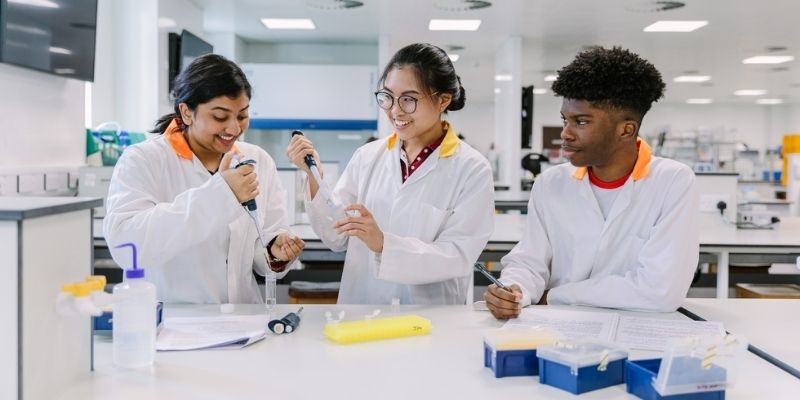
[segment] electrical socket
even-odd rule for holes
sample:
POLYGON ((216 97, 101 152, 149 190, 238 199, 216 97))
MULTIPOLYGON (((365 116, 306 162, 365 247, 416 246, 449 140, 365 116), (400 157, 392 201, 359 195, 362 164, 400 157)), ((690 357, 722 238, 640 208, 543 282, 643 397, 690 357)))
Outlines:
POLYGON ((44 191, 44 174, 38 173, 40 174, 20 174, 18 184, 18 192, 21 194, 31 195, 32 194, 40 193, 44 191))
POLYGON ((0 195, 13 195, 17 193, 17 175, 0 175, 0 195))
POLYGON ((700 196, 700 202, 699 207, 701 212, 714 212, 718 214, 719 210, 716 205, 721 201, 726 203, 729 210, 732 205, 730 195, 718 193, 719 194, 705 194, 700 196))

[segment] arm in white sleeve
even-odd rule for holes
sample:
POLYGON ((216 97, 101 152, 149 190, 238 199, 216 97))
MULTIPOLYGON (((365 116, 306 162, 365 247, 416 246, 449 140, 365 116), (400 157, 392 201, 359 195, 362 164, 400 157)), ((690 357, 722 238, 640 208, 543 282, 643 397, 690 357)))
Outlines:
MULTIPOLYGON (((273 160, 264 153, 260 158, 258 165, 260 166, 258 173, 260 184, 261 194, 258 198, 257 204, 262 216, 262 225, 265 241, 269 243, 280 234, 290 232, 289 219, 286 204, 286 192, 282 184, 273 160)), ((257 237, 254 244, 254 270, 264 277, 269 267, 265 249, 257 237)), ((277 279, 284 277, 296 264, 296 259, 281 272, 277 273, 277 279)))
POLYGON ((466 173, 467 181, 462 191, 455 202, 455 208, 444 218, 444 222, 433 242, 425 242, 415 237, 401 237, 384 231, 384 244, 377 275, 379 279, 405 284, 427 284, 467 276, 472 272, 473 264, 478 258, 492 234, 494 227, 494 208, 493 181, 488 161, 475 166, 477 170, 466 173))
MULTIPOLYGON (((313 230, 320 238, 322 242, 334 252, 341 252, 346 251, 349 239, 347 235, 339 234, 333 227, 334 223, 344 216, 343 208, 356 202, 359 183, 359 176, 362 168, 374 167, 374 165, 363 165, 362 149, 357 149, 332 191, 332 199, 336 209, 331 208, 318 190, 315 197, 311 200, 309 184, 304 181, 304 192, 305 206, 313 230)), ((309 178, 305 176, 304 180, 309 178)))
POLYGON ((501 259, 502 268, 500 280, 506 287, 516 283, 520 288, 523 294, 522 304, 527 305, 538 302, 543 294, 550 277, 550 265, 552 258, 552 248, 545 228, 542 208, 546 201, 545 197, 546 177, 542 176, 537 183, 533 185, 531 195, 528 204, 528 212, 521 240, 509 253, 501 259))
POLYGON ((569 304, 648 311, 669 312, 676 310, 684 300, 698 262, 699 252, 699 237, 697 219, 697 198, 694 186, 694 174, 686 173, 681 176, 676 176, 667 192, 662 213, 652 230, 649 239, 645 241, 638 256, 635 266, 623 275, 604 276, 567 284, 551 289, 548 295, 548 304, 569 304))
MULTIPOLYGON (((161 264, 158 260, 174 258, 189 248, 205 241, 216 231, 224 229, 244 211, 228 185, 218 173, 201 186, 184 191, 169 202, 160 202, 154 195, 166 181, 157 178, 155 171, 159 168, 149 164, 153 160, 148 160, 137 148, 133 147, 125 151, 116 165, 109 188, 107 203, 107 214, 104 220, 104 234, 112 255, 119 260, 115 246, 122 243, 131 242, 136 244, 140 265, 151 267, 161 264)), ((169 171, 160 171, 157 173, 169 173, 169 171)), ((128 257, 127 251, 123 257, 128 257)))

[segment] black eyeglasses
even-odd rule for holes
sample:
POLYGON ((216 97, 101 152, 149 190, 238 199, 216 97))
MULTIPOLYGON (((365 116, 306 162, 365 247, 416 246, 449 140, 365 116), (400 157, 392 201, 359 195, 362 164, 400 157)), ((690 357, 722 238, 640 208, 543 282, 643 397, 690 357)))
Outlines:
MULTIPOLYGON (((410 114, 415 112, 419 99, 406 95, 397 96, 397 102, 400 109, 405 113, 410 114)), ((395 99, 391 94, 381 91, 377 91, 375 94, 376 100, 379 107, 385 110, 389 110, 394 106, 395 99)), ((430 95, 431 97, 437 93, 434 93, 430 95)))

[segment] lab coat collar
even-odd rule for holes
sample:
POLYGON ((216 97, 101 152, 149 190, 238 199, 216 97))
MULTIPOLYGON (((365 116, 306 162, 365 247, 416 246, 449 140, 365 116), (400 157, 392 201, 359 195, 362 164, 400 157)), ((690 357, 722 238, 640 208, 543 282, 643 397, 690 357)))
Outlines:
MULTIPOLYGON (((195 157, 185 138, 182 130, 177 123, 177 119, 173 119, 168 126, 164 134, 166 139, 173 149, 178 157, 191 161, 195 157)), ((236 153, 240 153, 238 147, 234 145, 233 149, 236 153)))
MULTIPOLYGON (((649 173, 649 165, 652 158, 652 150, 648 144, 640 138, 637 138, 637 143, 639 147, 637 160, 632 171, 631 176, 634 181, 645 179, 649 173)), ((576 180, 582 180, 587 175, 588 171, 587 167, 578 167, 572 175, 576 180)))
MULTIPOLYGON (((460 140, 451 125, 446 121, 442 121, 443 128, 446 132, 445 138, 439 147, 439 158, 447 158, 452 156, 456 151, 460 140)), ((387 139, 387 150, 391 152, 398 141, 398 136, 396 132, 387 139)))

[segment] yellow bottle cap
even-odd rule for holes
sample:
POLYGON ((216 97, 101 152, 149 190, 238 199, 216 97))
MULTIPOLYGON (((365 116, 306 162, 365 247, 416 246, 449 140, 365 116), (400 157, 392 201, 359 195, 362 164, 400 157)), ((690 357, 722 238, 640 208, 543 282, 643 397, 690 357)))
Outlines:
POLYGON ((66 284, 62 286, 62 291, 71 294, 76 297, 83 297, 87 296, 91 293, 92 289, 92 285, 86 282, 76 283, 66 284))
POLYGON ((107 282, 105 276, 90 276, 86 278, 86 283, 90 285, 92 291, 104 291, 107 282))

